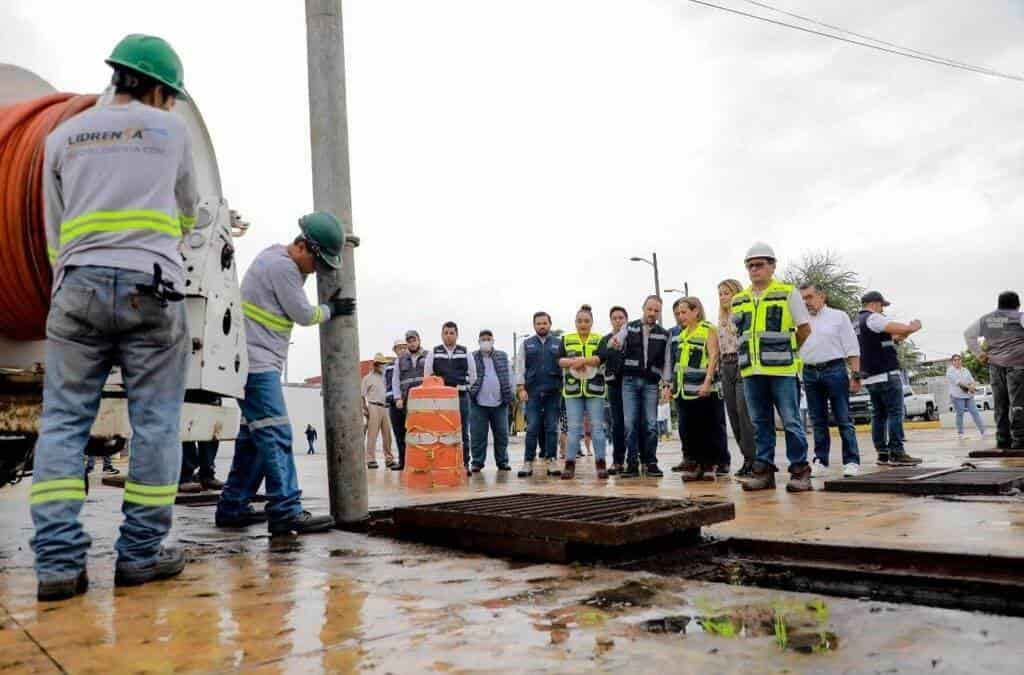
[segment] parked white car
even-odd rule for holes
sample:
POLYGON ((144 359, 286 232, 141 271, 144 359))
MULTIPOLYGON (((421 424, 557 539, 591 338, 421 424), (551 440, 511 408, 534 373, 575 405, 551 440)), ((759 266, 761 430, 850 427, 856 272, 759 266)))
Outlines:
POLYGON ((993 399, 993 394, 991 386, 987 385, 979 385, 976 390, 974 397, 975 402, 981 410, 990 410, 994 408, 993 399))

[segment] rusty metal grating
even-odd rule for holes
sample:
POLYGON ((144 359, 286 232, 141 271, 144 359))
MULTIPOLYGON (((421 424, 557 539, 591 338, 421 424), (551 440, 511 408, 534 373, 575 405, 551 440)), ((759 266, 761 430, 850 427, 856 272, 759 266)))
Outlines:
POLYGON ((993 469, 917 467, 885 470, 856 477, 825 481, 826 491, 854 492, 897 493, 916 495, 940 495, 944 494, 977 495, 993 495, 1004 494, 1024 487, 1024 467, 1017 469, 993 469))
POLYGON ((393 516, 396 525, 403 528, 425 528, 435 530, 449 530, 507 537, 524 537, 533 539, 602 546, 620 546, 697 529, 702 526, 734 519, 735 507, 731 502, 588 496, 576 495, 519 493, 508 495, 396 508, 393 516))

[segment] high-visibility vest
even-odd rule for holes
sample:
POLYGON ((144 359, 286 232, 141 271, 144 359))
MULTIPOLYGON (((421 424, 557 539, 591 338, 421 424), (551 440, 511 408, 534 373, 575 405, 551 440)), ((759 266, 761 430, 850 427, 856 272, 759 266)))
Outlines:
MULTIPOLYGON (((577 398, 581 397, 592 398, 604 397, 606 388, 603 369, 599 367, 594 377, 587 379, 581 379, 574 377, 569 369, 564 369, 563 376, 563 397, 568 398, 577 398)), ((593 333, 589 334, 585 343, 577 333, 563 335, 562 340, 567 357, 571 358, 580 357, 588 358, 596 354, 601 341, 601 337, 593 333)))
POLYGON ((738 347, 738 363, 742 377, 754 375, 783 376, 796 376, 801 368, 796 337, 796 327, 789 306, 789 298, 795 286, 773 280, 759 298, 755 298, 750 287, 735 295, 732 302, 732 319, 737 329, 738 347))
POLYGON ((703 384, 707 375, 709 360, 707 342, 710 332, 718 329, 706 321, 702 321, 691 331, 684 329, 679 335, 679 357, 676 363, 675 378, 675 396, 688 400, 698 398, 698 391, 703 384))

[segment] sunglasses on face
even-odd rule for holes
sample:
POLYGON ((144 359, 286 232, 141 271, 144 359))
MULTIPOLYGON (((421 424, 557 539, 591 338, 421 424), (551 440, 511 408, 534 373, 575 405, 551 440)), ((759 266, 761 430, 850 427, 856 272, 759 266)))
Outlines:
POLYGON ((749 270, 753 270, 762 268, 767 267, 769 263, 762 261, 753 262, 747 263, 746 268, 749 270))

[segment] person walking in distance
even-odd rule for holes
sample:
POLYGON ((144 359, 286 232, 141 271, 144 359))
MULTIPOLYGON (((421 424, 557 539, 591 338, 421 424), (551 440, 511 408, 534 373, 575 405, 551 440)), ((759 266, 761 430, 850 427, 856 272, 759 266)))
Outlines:
POLYGON ((124 520, 117 543, 114 582, 117 586, 135 585, 180 574, 186 563, 182 550, 162 545, 170 529, 181 464, 180 420, 190 346, 183 300, 184 274, 179 248, 183 232, 195 223, 197 192, 189 133, 181 118, 170 113, 177 97, 185 95, 181 60, 169 44, 157 36, 129 35, 116 45, 106 63, 113 68, 111 104, 95 106, 59 124, 46 139, 41 172, 46 240, 54 279, 48 318, 42 410, 29 503, 35 532, 31 540, 40 601, 64 600, 88 591, 87 552, 92 542, 78 519, 87 493, 82 461, 107 377, 114 366, 120 366, 132 429, 131 459, 124 491, 124 520))
POLYGON ((400 393, 394 386, 395 379, 394 374, 397 368, 398 361, 408 350, 406 340, 402 338, 394 342, 393 346, 394 360, 384 368, 384 380, 387 388, 386 401, 388 408, 388 415, 398 452, 398 460, 389 464, 388 468, 394 470, 397 466, 400 470, 404 464, 405 448, 405 413, 395 405, 396 397, 400 399, 400 393))
POLYGON ((469 384, 476 380, 475 361, 469 358, 469 353, 466 347, 457 343, 458 335, 458 328, 455 322, 449 321, 442 326, 442 344, 435 346, 433 350, 427 354, 424 366, 424 376, 438 375, 442 377, 446 386, 454 387, 458 390, 461 425, 463 457, 464 466, 468 475, 470 471, 470 407, 469 384))
POLYGON ((374 357, 373 367, 362 380, 361 391, 364 414, 367 420, 366 441, 366 454, 367 468, 375 470, 379 466, 376 460, 376 449, 377 437, 381 436, 385 464, 389 467, 394 464, 391 439, 391 426, 387 412, 387 389, 383 373, 385 367, 391 362, 390 358, 379 352, 374 357))
POLYGON ((861 385, 859 344, 849 317, 845 312, 827 306, 825 293, 812 283, 804 283, 798 289, 809 313, 812 332, 800 349, 800 356, 803 362, 803 379, 808 409, 813 427, 814 457, 812 464, 812 476, 823 476, 828 468, 830 450, 829 411, 830 407, 841 438, 843 470, 844 477, 853 477, 859 474, 860 459, 854 423, 850 414, 850 392, 859 393, 861 385))
POLYGON ((741 478, 751 476, 756 453, 754 438, 754 428, 750 418, 738 365, 738 343, 736 326, 732 319, 731 309, 734 296, 743 290, 740 282, 732 278, 721 281, 718 286, 719 306, 717 330, 719 340, 720 356, 719 370, 721 388, 734 438, 745 460, 735 475, 741 478))
MULTIPOLYGON (((577 312, 575 320, 576 332, 563 335, 559 352, 558 365, 564 370, 562 395, 565 402, 568 427, 567 455, 561 478, 567 480, 575 477, 576 458, 580 451, 585 416, 588 412, 591 420, 600 420, 603 415, 606 389, 603 368, 605 356, 600 350, 603 341, 601 337, 591 332, 593 321, 591 306, 583 304, 577 312)), ((591 423, 591 430, 597 477, 602 480, 608 477, 605 452, 605 438, 603 424, 591 423)))
POLYGON ((955 411, 955 421, 958 435, 962 441, 964 434, 963 416, 966 411, 970 414, 980 434, 984 439, 985 435, 984 424, 975 401, 976 383, 970 370, 963 366, 961 354, 953 354, 951 358, 951 364, 946 371, 946 378, 949 386, 951 403, 955 411))
POLYGON ((470 387, 471 411, 470 415, 471 427, 470 431, 472 447, 472 472, 478 472, 485 466, 488 432, 489 427, 493 438, 494 459, 499 471, 506 472, 511 470, 507 453, 508 441, 508 410, 513 398, 510 365, 506 351, 494 350, 494 337, 491 329, 480 330, 478 339, 479 349, 472 353, 476 376, 470 387))
POLYGON ((392 470, 403 470, 405 458, 405 437, 406 433, 405 420, 409 393, 411 389, 422 384, 424 375, 424 366, 427 355, 421 347, 421 341, 418 332, 410 329, 406 334, 406 351, 398 358, 398 363, 393 372, 391 389, 395 398, 395 407, 400 412, 399 426, 394 427, 401 430, 402 441, 399 445, 399 461, 391 466, 392 470))
POLYGON ((622 397, 622 379, 623 351, 615 336, 628 323, 628 314, 626 308, 619 306, 614 306, 610 309, 609 316, 613 331, 603 337, 601 349, 606 355, 605 373, 610 422, 610 433, 612 448, 612 464, 608 471, 608 475, 615 475, 623 470, 626 453, 625 434, 622 397))
POLYGON ((644 466, 644 473, 649 477, 659 477, 663 475, 657 463, 657 406, 662 387, 667 387, 671 377, 671 363, 668 332, 658 323, 662 302, 660 298, 652 295, 647 297, 643 305, 643 319, 634 320, 621 329, 616 336, 618 343, 623 345, 622 389, 623 399, 623 414, 626 433, 627 461, 625 470, 618 475, 624 478, 640 476, 640 461, 644 466))
POLYGON ((355 300, 334 294, 325 305, 310 305, 303 288, 306 279, 320 266, 336 269, 340 267, 344 236, 340 221, 331 213, 315 212, 298 219, 300 234, 288 245, 271 245, 256 257, 243 278, 241 292, 250 367, 243 400, 239 401, 242 417, 229 476, 217 506, 216 524, 221 527, 241 527, 268 519, 270 534, 323 532, 334 526, 334 519, 331 515, 315 516, 303 509, 292 449, 292 431, 281 382, 281 371, 287 355, 293 325, 313 326, 355 312, 355 300), (267 505, 264 513, 256 513, 249 504, 262 480, 266 482, 267 505))
POLYGON ((908 324, 892 321, 884 315, 883 309, 890 304, 879 291, 871 291, 862 296, 862 307, 855 327, 861 354, 862 384, 868 388, 872 405, 872 440, 878 455, 878 465, 911 466, 918 465, 922 461, 905 453, 903 420, 905 413, 903 398, 903 379, 898 357, 897 344, 921 329, 921 322, 915 319, 908 324))
POLYGON ((998 296, 996 310, 982 317, 971 325, 964 334, 968 348, 982 364, 988 366, 993 393, 993 404, 995 416, 997 448, 1005 450, 1024 450, 1024 314, 1020 313, 1020 296, 1014 291, 1005 291, 998 296))
POLYGON ((555 455, 558 445, 559 422, 562 376, 558 361, 561 340, 551 335, 551 317, 547 312, 539 311, 533 315, 534 335, 524 341, 522 349, 518 350, 516 368, 517 394, 521 402, 526 404, 526 431, 523 466, 518 473, 519 478, 533 476, 533 465, 538 444, 549 476, 559 475, 560 471, 555 464, 555 455))
POLYGON ((716 327, 707 321, 702 303, 696 297, 683 297, 676 301, 673 308, 683 327, 679 343, 680 352, 674 367, 675 382, 673 388, 677 397, 682 403, 687 420, 685 446, 691 449, 687 464, 681 473, 682 481, 714 479, 722 455, 728 451, 725 427, 725 407, 718 390, 717 374, 719 355, 718 333, 716 327))
POLYGON ((307 424, 305 435, 307 440, 308 446, 307 454, 310 455, 315 454, 315 443, 317 439, 317 432, 315 428, 312 424, 307 424))
POLYGON ((743 490, 775 489, 775 451, 776 439, 774 410, 778 410, 783 423, 790 476, 786 489, 791 492, 812 491, 807 441, 799 407, 799 375, 801 364, 797 351, 811 334, 810 317, 796 287, 775 280, 776 258, 773 248, 763 243, 757 243, 746 252, 745 264, 752 284, 734 296, 732 304, 732 316, 737 328, 738 352, 737 360, 743 382, 746 401, 755 430, 756 458, 750 477, 743 481, 743 490))

